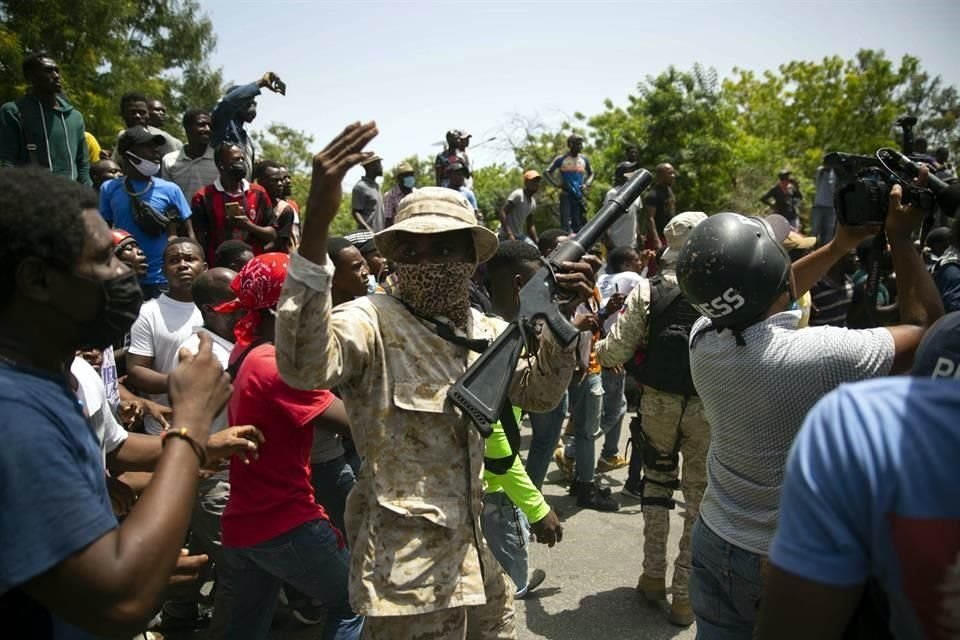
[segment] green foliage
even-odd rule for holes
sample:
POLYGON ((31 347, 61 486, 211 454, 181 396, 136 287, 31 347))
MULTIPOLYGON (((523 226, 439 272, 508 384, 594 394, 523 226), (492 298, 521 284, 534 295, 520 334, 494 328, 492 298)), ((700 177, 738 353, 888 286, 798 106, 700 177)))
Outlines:
POLYGON ((287 167, 292 174, 305 174, 310 170, 313 153, 314 138, 305 132, 280 123, 272 122, 264 132, 253 132, 252 137, 261 149, 260 158, 269 159, 287 167))
POLYGON ((119 113, 119 98, 124 92, 137 91, 164 101, 168 108, 168 128, 173 135, 183 138, 179 117, 185 109, 194 106, 211 108, 220 96, 221 72, 210 70, 207 60, 216 43, 211 21, 201 12, 195 0, 0 0, 0 101, 12 100, 26 89, 20 70, 23 57, 32 51, 45 50, 60 64, 64 79, 64 89, 71 103, 84 114, 87 130, 94 134, 105 148, 111 147, 123 125, 119 113))
MULTIPOLYGON (((515 116, 511 124, 512 149, 518 166, 544 168, 554 156, 566 151, 566 136, 575 131, 585 136, 585 151, 597 176, 589 198, 592 211, 597 209, 629 144, 638 146, 641 165, 652 171, 661 162, 671 162, 679 173, 675 186, 678 210, 763 212, 759 198, 775 181, 779 168, 791 168, 809 202, 813 199, 813 177, 825 153, 836 150, 858 153, 872 153, 881 146, 899 146, 899 133, 893 124, 900 115, 911 114, 920 118, 917 135, 928 137, 930 153, 938 146, 948 146, 954 158, 960 149, 960 99, 957 89, 922 71, 918 59, 906 55, 897 63, 887 59, 882 51, 862 50, 850 61, 832 55, 819 62, 795 61, 761 74, 735 69, 733 77, 720 84, 715 71, 696 65, 688 72, 669 67, 662 74, 642 80, 623 106, 607 100, 603 111, 586 119, 578 113, 557 127, 548 127, 538 121, 515 116)), ((555 216, 557 204, 554 189, 542 195, 538 218, 555 216)), ((537 219, 539 230, 547 226, 537 219)))

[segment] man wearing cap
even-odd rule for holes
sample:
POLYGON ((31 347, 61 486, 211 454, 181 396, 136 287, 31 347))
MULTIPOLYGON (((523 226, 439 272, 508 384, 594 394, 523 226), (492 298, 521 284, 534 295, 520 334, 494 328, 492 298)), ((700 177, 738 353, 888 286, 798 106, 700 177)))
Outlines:
POLYGON ((778 182, 773 186, 760 198, 760 202, 769 207, 773 208, 774 212, 787 220, 793 228, 799 228, 799 204, 803 199, 796 181, 792 179, 792 174, 790 170, 784 169, 778 172, 778 182))
POLYGON ((532 214, 536 207, 535 195, 539 190, 542 178, 538 171, 528 170, 523 174, 524 186, 513 191, 507 199, 500 213, 500 240, 522 240, 536 246, 538 238, 532 214))
POLYGON ((895 377, 843 385, 820 400, 807 415, 787 461, 777 532, 770 549, 770 567, 762 587, 759 636, 767 640, 855 637, 953 638, 957 629, 957 558, 960 554, 960 503, 955 495, 960 476, 960 364, 960 312, 943 316, 927 333, 917 351, 912 377, 895 377), (871 616, 853 615, 858 605, 869 611, 878 591, 886 596, 890 612, 875 613, 883 628, 870 630, 860 626, 871 616))
POLYGON ((396 182, 395 186, 388 191, 384 198, 384 224, 386 228, 392 225, 396 215, 399 206, 400 200, 414 191, 416 187, 416 179, 414 167, 408 163, 404 162, 397 167, 395 172, 396 182))
MULTIPOLYGON (((337 212, 343 174, 364 158, 363 147, 378 134, 373 123, 350 125, 314 159, 308 218, 299 252, 292 255, 277 318, 277 364, 284 379, 295 388, 338 388, 342 393, 363 467, 347 505, 346 522, 351 549, 350 598, 355 611, 367 616, 364 633, 367 640, 436 637, 515 638, 511 592, 504 576, 480 534, 479 516, 482 505, 483 440, 471 423, 447 398, 447 391, 479 355, 473 350, 505 329, 504 321, 470 310, 467 286, 477 264, 490 259, 499 245, 494 233, 478 225, 465 199, 450 189, 424 187, 403 200, 394 225, 375 236, 383 256, 396 263, 399 285, 397 295, 366 296, 331 309, 331 270, 326 253, 327 231, 337 212)), ((548 331, 541 336, 537 356, 520 362, 508 391, 512 404, 540 412, 553 407, 568 382, 575 363, 574 346, 560 347, 548 331)), ((588 264, 564 265, 576 272, 557 274, 558 282, 579 302, 592 292, 588 264)))
POLYGON ((557 156, 544 173, 545 178, 555 187, 561 190, 559 204, 560 225, 567 233, 579 231, 586 222, 585 196, 592 182, 594 175, 587 157, 581 154, 583 147, 583 137, 573 133, 567 138, 568 153, 557 156), (560 173, 560 180, 556 180, 555 173, 558 169, 560 173))
POLYGON ((460 163, 465 167, 466 177, 470 179, 470 172, 469 161, 464 151, 469 141, 470 135, 458 129, 448 130, 445 137, 446 146, 436 157, 435 164, 436 186, 448 186, 448 168, 451 163, 460 163))
MULTIPOLYGON (((684 526, 673 574, 672 588, 673 598, 668 620, 679 626, 689 626, 694 619, 687 588, 692 566, 690 536, 706 486, 705 460, 710 443, 710 427, 704 415, 702 404, 696 395, 683 395, 660 390, 645 372, 640 376, 642 392, 639 414, 643 420, 631 424, 631 431, 643 461, 643 478, 638 487, 628 487, 640 494, 644 523, 643 572, 636 589, 649 600, 657 601, 666 599, 667 544, 669 531, 669 511, 674 507, 673 494, 677 488, 681 489, 685 501, 684 526), (682 455, 682 474, 678 459, 678 453, 682 455)), ((708 218, 703 212, 685 212, 674 217, 666 225, 664 231, 668 245, 660 258, 658 279, 651 281, 642 279, 626 299, 624 311, 605 337, 596 344, 597 359, 603 367, 616 367, 633 358, 637 349, 646 349, 657 336, 652 334, 651 314, 654 290, 662 297, 677 286, 676 264, 678 255, 691 230, 708 218)))
MULTIPOLYGON (((792 265, 783 243, 790 231, 789 222, 777 215, 756 219, 732 213, 715 214, 692 230, 678 257, 677 278, 684 295, 704 316, 693 325, 689 352, 692 377, 712 431, 707 461, 708 485, 692 535, 693 571, 689 592, 701 638, 752 638, 766 560, 776 530, 786 458, 805 415, 821 397, 843 383, 908 371, 923 333, 944 311, 934 284, 913 245, 911 235, 929 212, 900 207, 901 187, 892 187, 886 227, 900 290, 901 326, 857 330, 828 326, 798 329, 800 312, 790 310, 792 301, 807 291, 875 229, 840 225, 833 240, 792 265)), ((926 167, 921 172, 920 185, 926 181, 926 167)))
POLYGON ((385 229, 385 214, 383 197, 376 179, 383 176, 382 158, 378 155, 374 154, 360 163, 366 173, 354 186, 351 198, 351 210, 357 225, 357 229, 364 229, 375 233, 385 229))
MULTIPOLYGON (((642 250, 646 246, 656 252, 662 246, 657 232, 654 217, 649 209, 645 208, 641 214, 640 210, 642 203, 638 200, 629 207, 627 213, 619 218, 609 229, 605 238, 608 249, 614 249, 620 247, 630 247, 642 250)), ((614 185, 607 193, 604 198, 604 205, 619 193, 621 187, 626 183, 629 174, 641 167, 637 162, 626 161, 617 165, 615 172, 614 185)))
POLYGON ((117 144, 124 175, 103 184, 100 193, 100 213, 111 227, 128 230, 134 237, 148 259, 148 272, 140 281, 146 301, 155 298, 168 288, 163 271, 163 254, 169 239, 180 234, 194 238, 191 220, 191 209, 179 186, 157 177, 161 159, 160 149, 166 140, 161 136, 152 134, 142 125, 126 129, 117 144))

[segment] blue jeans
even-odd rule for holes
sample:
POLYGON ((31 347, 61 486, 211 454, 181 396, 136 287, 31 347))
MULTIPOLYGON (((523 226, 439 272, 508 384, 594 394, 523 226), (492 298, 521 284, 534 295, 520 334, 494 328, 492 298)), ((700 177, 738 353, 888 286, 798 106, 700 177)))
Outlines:
POLYGON ((563 425, 568 409, 568 394, 565 393, 559 404, 553 410, 542 413, 529 413, 533 433, 528 452, 526 466, 527 474, 535 486, 540 489, 544 481, 554 451, 559 440, 563 425))
POLYGON ((578 375, 574 374, 575 380, 570 384, 569 391, 575 434, 573 443, 567 445, 565 452, 568 457, 574 457, 576 462, 576 479, 581 482, 592 482, 594 478, 596 455, 594 434, 599 430, 602 411, 603 391, 601 376, 597 374, 588 374, 580 383, 576 379, 578 375))
POLYGON ((312 464, 312 471, 311 480, 314 490, 315 500, 323 507, 333 523, 340 531, 345 532, 344 523, 344 515, 347 497, 356 482, 354 470, 343 455, 326 462, 312 464))
POLYGON ((561 228, 568 232, 574 231, 578 231, 585 225, 585 212, 582 207, 578 198, 571 195, 565 191, 561 191, 559 198, 560 220, 561 228))
POLYGON ((836 218, 836 214, 833 206, 814 206, 811 213, 812 221, 811 235, 816 236, 818 240, 818 245, 822 246, 832 240, 835 234, 836 218))
POLYGON ((731 544, 722 539, 698 519, 692 531, 693 567, 689 585, 689 597, 697 620, 697 640, 751 640, 762 589, 762 557, 731 544))
POLYGON ((481 529, 491 551, 507 575, 512 579, 518 593, 523 592, 527 586, 528 576, 528 549, 530 534, 530 526, 525 516, 503 492, 485 494, 483 501, 484 506, 481 516, 481 529))
POLYGON ((601 372, 601 377, 603 392, 602 412, 600 424, 601 429, 606 435, 601 451, 601 458, 610 458, 617 455, 619 450, 619 441, 621 434, 622 422, 626 413, 627 403, 625 396, 625 372, 616 373, 611 369, 604 368, 601 372))
POLYGON ((225 547, 224 552, 231 569, 230 578, 233 584, 234 601, 227 630, 227 638, 259 640, 267 638, 281 585, 286 581, 310 597, 322 601, 328 613, 322 636, 323 640, 356 640, 360 638, 364 618, 355 614, 350 608, 347 590, 350 560, 348 551, 340 546, 337 535, 328 521, 314 520, 303 524, 268 541, 249 547, 225 547))

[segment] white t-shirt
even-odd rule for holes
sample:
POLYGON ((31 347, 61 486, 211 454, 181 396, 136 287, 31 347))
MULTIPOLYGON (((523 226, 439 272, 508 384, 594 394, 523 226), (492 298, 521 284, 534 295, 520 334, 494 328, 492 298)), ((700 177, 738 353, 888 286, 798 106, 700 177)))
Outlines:
MULTIPOLYGON (((532 196, 528 197, 523 189, 520 188, 513 191, 510 195, 507 200, 511 205, 510 209, 506 216, 506 220, 507 224, 514 235, 518 239, 527 235, 526 221, 530 214, 536 207, 536 199, 532 196)), ((501 236, 506 238, 506 230, 501 229, 501 236)))
MULTIPOLYGON (((638 222, 638 212, 640 205, 640 199, 638 199, 631 204, 626 213, 611 225, 607 233, 614 248, 628 246, 636 248, 637 244, 638 222)), ((607 192, 604 198, 604 204, 615 196, 618 192, 620 188, 614 187, 607 192)))
MULTIPOLYGON (((195 327, 191 336, 181 344, 181 348, 187 349, 190 353, 195 354, 199 352, 199 335, 201 332, 210 336, 213 341, 212 350, 213 354, 220 363, 222 367, 226 370, 229 364, 229 357, 234 347, 234 343, 226 340, 214 333, 203 327, 195 327)), ((225 429, 228 425, 227 409, 225 406, 214 420, 211 427, 210 435, 225 429)))
POLYGON ((118 422, 114 416, 109 404, 101 377, 92 366, 81 358, 76 357, 71 365, 71 372, 78 382, 77 396, 84 408, 100 447, 103 466, 106 470, 106 455, 119 447, 127 438, 128 434, 118 422))
MULTIPOLYGON (((139 316, 131 328, 131 342, 128 353, 153 358, 153 369, 159 373, 168 374, 174 369, 178 362, 179 347, 192 335, 194 328, 202 325, 203 321, 200 311, 193 302, 179 302, 162 293, 161 296, 144 304, 141 308, 139 316)), ((147 432, 156 435, 162 432, 161 424, 149 416, 145 416, 144 425, 147 432)), ((165 406, 170 406, 167 393, 149 395, 150 399, 165 406)))
MULTIPOLYGON (((597 287, 600 291, 601 297, 600 308, 604 308, 608 301, 616 293, 620 293, 627 297, 637 285, 644 278, 635 272, 631 271, 625 271, 614 274, 604 274, 597 278, 597 287)), ((619 312, 608 317, 604 323, 604 332, 608 333, 619 317, 619 312)))
POLYGON ((830 326, 799 329, 800 311, 780 312, 742 331, 744 345, 740 347, 731 331, 706 329, 710 320, 701 317, 691 329, 690 365, 692 376, 712 432, 707 462, 707 486, 699 516, 721 539, 755 554, 765 555, 776 531, 780 497, 788 452, 805 416, 819 399, 842 384, 889 374, 895 354, 893 337, 887 329, 852 330, 830 326))

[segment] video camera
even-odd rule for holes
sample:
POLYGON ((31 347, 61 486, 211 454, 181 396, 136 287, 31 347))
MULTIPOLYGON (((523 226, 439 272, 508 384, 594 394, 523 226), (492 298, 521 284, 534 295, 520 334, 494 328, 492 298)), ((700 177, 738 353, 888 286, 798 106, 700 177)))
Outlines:
POLYGON ((895 184, 901 184, 903 191, 902 202, 924 209, 931 210, 938 204, 944 216, 954 217, 960 204, 960 183, 950 185, 935 177, 931 171, 927 180, 927 188, 921 188, 911 183, 913 179, 919 176, 921 158, 911 156, 913 143, 912 128, 916 123, 916 117, 907 117, 897 120, 897 125, 904 129, 904 153, 888 148, 880 148, 873 157, 837 152, 832 152, 824 155, 823 164, 836 172, 838 186, 834 196, 837 215, 842 224, 849 226, 878 226, 883 224, 886 218, 890 189, 895 184))

